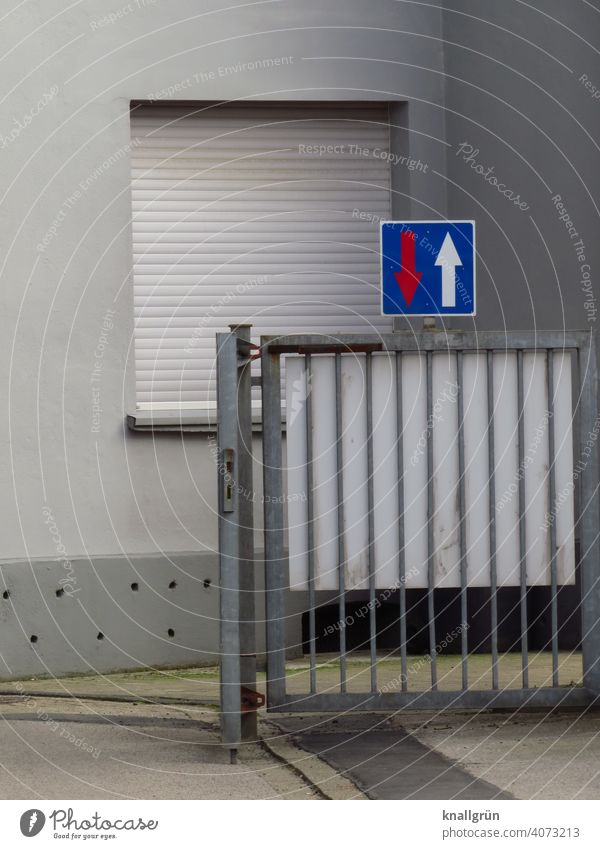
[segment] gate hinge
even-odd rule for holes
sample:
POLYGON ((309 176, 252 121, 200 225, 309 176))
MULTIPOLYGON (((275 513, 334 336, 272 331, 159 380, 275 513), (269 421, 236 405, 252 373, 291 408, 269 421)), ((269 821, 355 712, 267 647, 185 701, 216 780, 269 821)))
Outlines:
POLYGON ((241 713, 255 711, 265 705, 265 696, 258 692, 244 686, 241 686, 241 713))
POLYGON ((241 367, 247 363, 261 358, 261 351, 260 346, 242 339, 238 338, 237 341, 238 363, 238 367, 241 367), (253 351, 256 353, 251 353, 253 351))

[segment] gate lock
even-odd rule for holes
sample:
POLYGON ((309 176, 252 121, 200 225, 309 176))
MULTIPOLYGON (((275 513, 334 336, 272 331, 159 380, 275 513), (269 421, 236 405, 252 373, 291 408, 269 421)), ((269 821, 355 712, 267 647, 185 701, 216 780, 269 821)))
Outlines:
POLYGON ((224 468, 223 481, 223 504, 222 506, 223 512, 233 512, 234 508, 234 500, 233 496, 234 482, 234 450, 226 447, 223 451, 223 464, 224 468))

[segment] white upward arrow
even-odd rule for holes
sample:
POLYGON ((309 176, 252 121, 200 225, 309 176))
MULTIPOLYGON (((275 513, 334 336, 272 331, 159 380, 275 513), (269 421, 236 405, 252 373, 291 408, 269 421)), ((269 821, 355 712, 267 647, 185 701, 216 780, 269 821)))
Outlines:
POLYGON ((442 307, 455 307, 456 303, 456 267, 463 264, 449 232, 447 232, 434 265, 442 267, 442 307))

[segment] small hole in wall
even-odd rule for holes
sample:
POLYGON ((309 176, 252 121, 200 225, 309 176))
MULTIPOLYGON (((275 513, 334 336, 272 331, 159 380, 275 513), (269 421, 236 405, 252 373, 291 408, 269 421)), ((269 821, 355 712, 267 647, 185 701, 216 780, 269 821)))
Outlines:
POLYGON ((7 600, 9 598, 10 594, 9 590, 5 590, 2 595, 3 599, 7 600))
POLYGON ((64 589, 62 588, 60 588, 56 590, 56 597, 60 598, 61 597, 64 595, 64 589))
POLYGON ((168 586, 169 589, 171 590, 175 589, 177 585, 176 581, 171 581, 168 586))
POLYGON ((211 586, 212 581, 208 578, 203 580, 203 586, 206 590, 207 589, 211 586))
POLYGON ((100 631, 97 635, 97 640, 103 640, 104 638, 104 634, 101 632, 100 631))
POLYGON ((36 635, 31 635, 30 638, 30 642, 33 643, 37 643, 38 639, 38 636, 36 635))
POLYGON ((131 585, 131 590, 135 592, 137 592, 139 589, 139 585, 137 582, 133 582, 131 585))
POLYGON ((175 636, 175 632, 174 629, 170 628, 169 627, 167 634, 168 632, 168 636, 172 638, 173 637, 175 636))

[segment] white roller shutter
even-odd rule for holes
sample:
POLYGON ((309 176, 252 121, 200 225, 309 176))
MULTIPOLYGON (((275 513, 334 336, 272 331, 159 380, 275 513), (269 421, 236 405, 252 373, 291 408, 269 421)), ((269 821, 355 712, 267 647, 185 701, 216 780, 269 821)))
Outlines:
POLYGON ((137 408, 141 409, 204 408, 214 406, 214 369, 215 333, 234 323, 253 323, 254 334, 309 331, 390 329, 390 319, 379 316, 379 218, 390 218, 389 122, 386 104, 268 104, 244 103, 192 108, 175 105, 141 105, 132 111, 132 184, 137 408))

